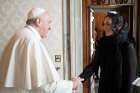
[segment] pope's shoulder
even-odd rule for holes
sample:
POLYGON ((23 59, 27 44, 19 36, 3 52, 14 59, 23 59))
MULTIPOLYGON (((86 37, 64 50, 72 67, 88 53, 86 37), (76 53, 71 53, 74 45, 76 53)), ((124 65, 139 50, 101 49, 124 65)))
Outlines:
POLYGON ((29 29, 25 27, 23 28, 20 30, 19 30, 16 32, 15 33, 13 37, 15 37, 17 39, 28 41, 36 41, 36 38, 34 36, 32 31, 29 30, 31 29, 29 29))

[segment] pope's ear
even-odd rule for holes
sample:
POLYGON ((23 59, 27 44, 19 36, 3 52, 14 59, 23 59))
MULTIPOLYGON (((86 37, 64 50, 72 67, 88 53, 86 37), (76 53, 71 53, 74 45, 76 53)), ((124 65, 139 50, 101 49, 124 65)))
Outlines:
POLYGON ((39 26, 41 25, 41 21, 38 17, 36 20, 36 25, 39 26))

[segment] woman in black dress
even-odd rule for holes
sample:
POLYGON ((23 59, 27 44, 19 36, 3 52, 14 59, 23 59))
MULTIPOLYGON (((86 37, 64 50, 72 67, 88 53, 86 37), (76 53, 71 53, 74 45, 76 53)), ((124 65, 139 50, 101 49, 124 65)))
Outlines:
MULTIPOLYGON (((127 77, 129 77, 129 75, 125 74, 126 72, 123 72, 123 69, 125 69, 125 71, 127 71, 123 64, 123 58, 122 54, 120 50, 120 44, 122 40, 120 40, 119 35, 115 35, 118 33, 115 31, 119 29, 112 29, 117 25, 114 25, 114 22, 117 22, 117 20, 114 20, 114 16, 110 15, 107 15, 105 18, 103 23, 104 35, 100 40, 98 43, 95 53, 94 57, 92 57, 92 61, 83 71, 79 76, 79 77, 85 79, 83 80, 87 80, 90 77, 97 71, 98 71, 99 65, 101 70, 100 75, 99 84, 98 93, 128 93, 130 92, 125 92, 128 90, 129 86, 129 84, 131 84, 131 82, 127 80, 127 77), (123 86, 122 82, 123 82, 127 84, 125 85, 127 86, 123 86), (126 83, 128 81, 129 83, 126 83), (128 76, 123 76, 126 75, 128 76), (123 78, 124 77, 126 78, 123 78), (125 81, 126 79, 126 82, 125 81)), ((130 67, 129 69, 131 69, 130 67)))

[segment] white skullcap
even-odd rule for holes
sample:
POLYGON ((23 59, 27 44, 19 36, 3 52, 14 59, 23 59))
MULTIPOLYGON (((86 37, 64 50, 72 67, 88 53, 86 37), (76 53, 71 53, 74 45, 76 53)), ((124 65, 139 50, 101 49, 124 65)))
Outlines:
POLYGON ((47 11, 45 9, 41 8, 33 8, 28 12, 28 16, 27 19, 31 19, 39 17, 45 13, 47 11))

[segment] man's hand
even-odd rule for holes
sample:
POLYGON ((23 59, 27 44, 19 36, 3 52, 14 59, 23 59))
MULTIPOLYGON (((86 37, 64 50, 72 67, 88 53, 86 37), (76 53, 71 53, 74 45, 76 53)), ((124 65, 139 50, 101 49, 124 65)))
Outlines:
POLYGON ((81 82, 85 80, 79 77, 74 77, 72 78, 73 86, 73 90, 77 90, 80 85, 81 82))

